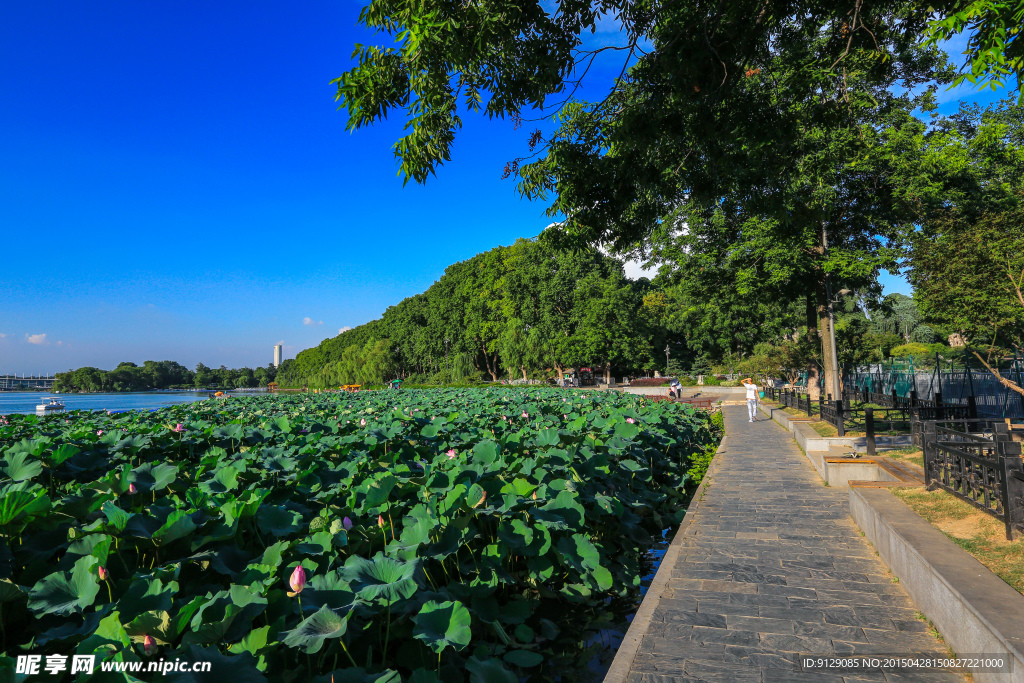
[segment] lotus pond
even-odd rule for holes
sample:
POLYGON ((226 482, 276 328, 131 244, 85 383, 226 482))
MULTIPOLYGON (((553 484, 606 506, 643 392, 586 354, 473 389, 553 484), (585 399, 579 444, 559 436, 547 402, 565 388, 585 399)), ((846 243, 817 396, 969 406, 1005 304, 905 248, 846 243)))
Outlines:
MULTIPOLYGON (((594 635, 612 626, 618 607, 635 608, 649 551, 678 520, 721 434, 710 416, 689 407, 610 392, 450 389, 231 398, 123 414, 76 412, 52 416, 12 415, 0 427, 0 678, 13 681, 17 654, 93 654, 101 661, 201 660, 213 662, 209 680, 224 682, 275 681, 461 681, 574 680, 607 648, 594 635)), ((175 675, 100 673, 76 676, 75 680, 175 680, 175 675)), ((178 680, 206 680, 191 673, 178 680)))

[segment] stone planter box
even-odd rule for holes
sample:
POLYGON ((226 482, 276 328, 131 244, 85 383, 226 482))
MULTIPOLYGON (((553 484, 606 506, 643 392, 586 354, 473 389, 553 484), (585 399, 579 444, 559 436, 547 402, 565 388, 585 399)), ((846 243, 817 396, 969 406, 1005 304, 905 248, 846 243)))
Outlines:
POLYGON ((981 683, 998 682, 1024 683, 1024 597, 1012 588, 885 489, 854 486, 850 488, 850 514, 919 609, 934 625, 957 656, 997 655, 1012 660, 1012 673, 973 672, 973 679, 981 683))

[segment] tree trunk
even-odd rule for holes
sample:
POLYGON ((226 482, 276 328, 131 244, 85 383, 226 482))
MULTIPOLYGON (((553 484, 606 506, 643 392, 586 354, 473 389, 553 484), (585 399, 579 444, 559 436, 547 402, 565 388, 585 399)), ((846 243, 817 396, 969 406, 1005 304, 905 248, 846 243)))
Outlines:
POLYGON ((495 367, 482 341, 481 342, 481 347, 484 357, 486 366, 488 373, 492 376, 492 381, 497 382, 498 380, 498 375, 495 367))
POLYGON ((609 360, 605 364, 605 384, 610 386, 611 380, 611 365, 609 360))
POLYGON ((527 375, 527 371, 525 365, 521 365, 520 367, 522 374, 524 382, 528 379, 527 375))
POLYGON ((818 318, 818 333, 821 340, 823 374, 820 380, 820 392, 824 395, 833 395, 833 400, 839 400, 842 396, 834 395, 839 384, 838 379, 838 370, 834 361, 833 345, 835 342, 830 324, 826 292, 824 284, 819 285, 817 310, 818 318))

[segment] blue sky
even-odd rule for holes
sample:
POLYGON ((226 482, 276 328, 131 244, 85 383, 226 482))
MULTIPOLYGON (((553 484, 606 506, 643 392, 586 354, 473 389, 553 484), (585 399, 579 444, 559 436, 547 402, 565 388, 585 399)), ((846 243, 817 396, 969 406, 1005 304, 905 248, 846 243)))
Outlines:
MULTIPOLYGON (((287 358, 348 326, 376 319, 387 306, 427 288, 452 263, 520 237, 536 236, 548 223, 541 204, 520 200, 512 180, 500 180, 504 162, 524 154, 529 128, 514 130, 510 122, 467 117, 450 163, 424 186, 402 185, 391 150, 402 126, 394 121, 351 134, 345 130, 345 114, 337 111, 330 82, 349 66, 353 44, 373 40, 355 25, 360 5, 352 0, 292 2, 130 2, 115 0, 90 4, 42 1, 5 4, 0 27, 0 220, 4 258, 0 276, 0 372, 54 372, 89 364, 109 369, 122 360, 173 359, 188 365, 264 365, 272 359, 272 345, 284 341, 287 358)), ((610 64, 596 72, 597 83, 619 71, 610 64)), ((595 41, 615 40, 612 26, 595 41)), ((986 103, 994 95, 969 95, 986 103)))

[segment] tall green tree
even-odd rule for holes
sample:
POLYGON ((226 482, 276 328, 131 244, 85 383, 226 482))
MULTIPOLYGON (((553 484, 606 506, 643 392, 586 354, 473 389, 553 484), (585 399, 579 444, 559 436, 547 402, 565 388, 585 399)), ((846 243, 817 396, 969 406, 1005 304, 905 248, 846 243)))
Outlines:
POLYGON ((600 103, 567 100, 559 109, 560 127, 544 141, 539 160, 518 168, 525 195, 550 201, 549 213, 564 219, 559 233, 572 241, 609 245, 622 253, 656 258, 662 244, 687 241, 676 253, 699 257, 704 248, 722 251, 740 278, 740 294, 757 296, 742 283, 755 281, 792 299, 811 297, 825 349, 826 374, 835 379, 828 312, 839 289, 870 289, 881 269, 896 269, 898 246, 915 217, 898 193, 889 130, 918 125, 910 113, 931 100, 927 84, 952 78, 938 50, 919 45, 930 14, 911 2, 852 3, 736 1, 730 2, 560 4, 553 14, 536 5, 425 3, 414 7, 392 0, 373 0, 360 17, 367 25, 396 33, 397 48, 359 48, 359 64, 339 79, 339 93, 354 128, 369 125, 395 108, 407 109, 409 133, 395 145, 405 176, 421 182, 449 156, 450 143, 461 124, 456 105, 463 95, 468 109, 516 117, 563 91, 582 58, 579 36, 605 11, 621 20, 635 60, 600 103))
POLYGON ((1020 93, 1024 71, 1024 43, 1021 39, 1024 28, 1024 0, 959 0, 941 6, 941 16, 927 29, 931 44, 938 44, 965 33, 968 38, 960 73, 953 84, 957 85, 966 80, 980 87, 989 87, 994 90, 1015 81, 1015 88, 1020 93))

